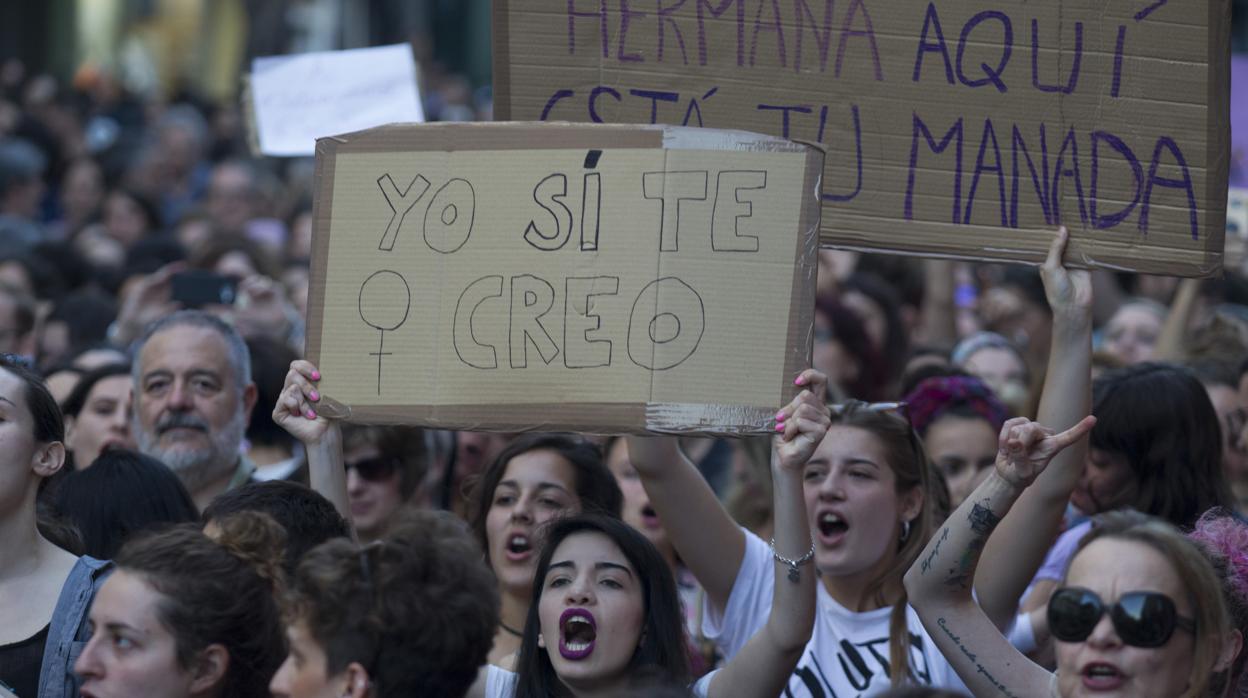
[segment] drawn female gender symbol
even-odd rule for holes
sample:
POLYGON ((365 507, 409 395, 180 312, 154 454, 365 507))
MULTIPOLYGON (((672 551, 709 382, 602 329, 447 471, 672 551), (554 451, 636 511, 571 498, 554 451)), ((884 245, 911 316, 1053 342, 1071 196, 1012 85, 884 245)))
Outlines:
POLYGON ((378 374, 377 383, 377 394, 381 395, 382 375, 382 357, 394 352, 383 352, 385 332, 395 330, 406 321, 410 307, 410 289, 404 277, 395 271, 381 270, 370 275, 362 284, 359 296, 359 314, 364 323, 378 330, 380 335, 378 351, 368 354, 377 357, 378 374))

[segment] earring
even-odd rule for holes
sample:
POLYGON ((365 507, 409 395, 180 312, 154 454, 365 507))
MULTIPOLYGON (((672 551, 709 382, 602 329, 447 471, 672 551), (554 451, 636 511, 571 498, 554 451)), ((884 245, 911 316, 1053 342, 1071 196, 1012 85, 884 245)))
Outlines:
POLYGON ((902 522, 902 533, 900 538, 900 542, 905 543, 908 539, 910 534, 911 528, 911 523, 908 519, 902 522))

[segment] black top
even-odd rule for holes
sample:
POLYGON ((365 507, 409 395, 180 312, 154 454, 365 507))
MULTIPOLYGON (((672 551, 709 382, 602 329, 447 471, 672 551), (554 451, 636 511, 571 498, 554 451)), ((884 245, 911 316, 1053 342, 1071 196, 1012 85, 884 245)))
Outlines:
POLYGON ((18 698, 36 698, 41 669, 41 665, 48 636, 50 625, 45 625, 40 631, 30 638, 12 644, 0 645, 0 681, 7 685, 18 698))

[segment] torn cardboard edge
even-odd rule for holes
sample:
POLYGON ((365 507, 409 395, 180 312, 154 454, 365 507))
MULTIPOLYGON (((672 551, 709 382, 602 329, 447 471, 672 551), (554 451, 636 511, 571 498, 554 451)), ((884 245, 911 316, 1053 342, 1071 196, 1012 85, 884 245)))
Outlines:
POLYGON ((635 403, 553 403, 545 402, 480 405, 349 405, 326 394, 317 407, 320 414, 359 423, 402 423, 442 429, 507 432, 568 430, 591 433, 656 433, 719 436, 772 435, 775 411, 799 392, 792 380, 811 363, 821 188, 824 152, 821 146, 756 133, 646 125, 517 122, 511 123, 442 123, 389 125, 318 139, 313 187, 313 237, 305 355, 319 366, 325 333, 324 318, 336 156, 340 154, 416 151, 448 152, 482 150, 613 149, 716 150, 804 153, 802 206, 793 254, 794 265, 783 374, 778 376, 782 405, 726 405, 659 402, 635 403))

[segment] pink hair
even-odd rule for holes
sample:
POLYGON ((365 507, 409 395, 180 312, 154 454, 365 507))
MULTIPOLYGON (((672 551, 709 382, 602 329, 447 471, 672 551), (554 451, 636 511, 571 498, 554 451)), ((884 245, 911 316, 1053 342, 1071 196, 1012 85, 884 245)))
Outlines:
POLYGON ((1236 601, 1240 604, 1248 605, 1248 525, 1244 524, 1224 510, 1215 508, 1205 512, 1197 522, 1194 529, 1187 537, 1200 545, 1209 555, 1223 558, 1226 563, 1226 577, 1223 581, 1224 588, 1236 597, 1227 601, 1236 601))
MULTIPOLYGON (((1188 536, 1210 559, 1220 579, 1232 626, 1248 637, 1248 526, 1225 509, 1215 508, 1204 513, 1196 523, 1195 528, 1188 536)), ((1229 696, 1241 695, 1240 686, 1246 659, 1245 650, 1241 649, 1240 654, 1232 662, 1227 675, 1227 684, 1220 695, 1229 696)))

